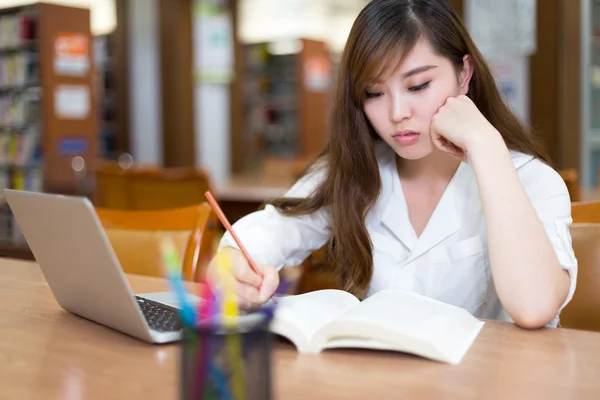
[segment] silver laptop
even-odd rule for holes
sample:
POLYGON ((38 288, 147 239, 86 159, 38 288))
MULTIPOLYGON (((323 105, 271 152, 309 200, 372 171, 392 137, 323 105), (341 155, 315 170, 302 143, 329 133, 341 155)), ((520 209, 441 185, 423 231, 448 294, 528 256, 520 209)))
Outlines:
MULTIPOLYGON (((54 296, 62 308, 77 315, 150 343, 165 343, 179 340, 181 336, 176 297, 167 291, 134 295, 91 202, 86 198, 4 189, 6 199, 29 246, 54 296)), ((197 304, 199 297, 188 295, 191 302, 197 304)))

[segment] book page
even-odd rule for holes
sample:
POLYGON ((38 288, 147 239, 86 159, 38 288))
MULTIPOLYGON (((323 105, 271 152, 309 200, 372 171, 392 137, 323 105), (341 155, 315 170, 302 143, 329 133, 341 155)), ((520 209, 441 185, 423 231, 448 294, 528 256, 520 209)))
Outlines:
MULTIPOLYGON (((329 339, 343 337, 347 339, 353 335, 363 339, 386 340, 391 344, 402 344, 408 340, 410 343, 425 342, 438 352, 443 353, 448 362, 458 362, 470 346, 484 324, 464 309, 412 293, 390 290, 376 293, 337 318, 328 331, 329 339)), ((380 347, 389 347, 383 343, 380 347)))
POLYGON ((305 347, 310 346, 310 341, 314 333, 321 327, 346 311, 350 308, 360 303, 358 299, 349 293, 339 290, 320 290, 299 295, 279 297, 274 319, 271 326, 272 331, 287 337, 298 346, 300 351, 311 351, 305 347), (297 329, 302 334, 303 338, 298 340, 298 333, 292 332, 297 329))

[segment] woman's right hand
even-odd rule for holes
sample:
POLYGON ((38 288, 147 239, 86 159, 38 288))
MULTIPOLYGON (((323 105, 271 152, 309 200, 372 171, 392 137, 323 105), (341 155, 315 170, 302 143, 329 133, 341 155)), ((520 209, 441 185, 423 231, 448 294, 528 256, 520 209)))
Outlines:
POLYGON ((269 300, 275 292, 279 285, 279 274, 275 267, 257 264, 262 277, 253 270, 241 252, 237 249, 230 247, 224 247, 211 261, 208 266, 206 273, 206 278, 210 285, 219 289, 226 290, 229 288, 234 288, 238 298, 240 305, 247 306, 262 304, 269 300), (229 257, 229 264, 232 268, 224 269, 219 266, 219 256, 229 257))

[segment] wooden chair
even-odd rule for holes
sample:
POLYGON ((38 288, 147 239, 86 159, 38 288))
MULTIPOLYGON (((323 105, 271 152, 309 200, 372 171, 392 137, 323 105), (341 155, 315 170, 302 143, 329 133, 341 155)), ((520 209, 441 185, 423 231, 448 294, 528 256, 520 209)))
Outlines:
POLYGON ((600 201, 586 201, 582 202, 572 202, 571 213, 574 224, 581 223, 600 223, 600 201))
POLYGON ((117 163, 106 162, 99 166, 91 173, 94 177, 94 190, 93 195, 94 199, 94 203, 102 207, 113 209, 129 209, 129 199, 125 175, 125 170, 117 163))
POLYGON ((128 170, 128 176, 130 203, 134 210, 145 210, 182 207, 206 201, 204 193, 211 188, 208 176, 204 171, 193 168, 162 168, 151 170, 128 170))
POLYGON ((318 290, 329 289, 340 289, 333 267, 328 258, 328 246, 326 245, 312 253, 302 264, 300 268, 298 279, 295 289, 295 293, 299 294, 318 290))
POLYGON ((575 169, 565 169, 559 171, 559 173, 565 182, 566 185, 569 192, 570 196, 572 202, 577 202, 581 201, 581 191, 579 181, 578 171, 575 169))
POLYGON ((570 228, 574 252, 578 261, 578 273, 577 286, 573 298, 561 313, 561 327, 595 331, 600 331, 600 202, 581 202, 572 204, 572 213, 573 223, 570 228))
MULTIPOLYGON (((133 158, 127 153, 122 153, 119 158, 114 160, 95 157, 85 157, 77 156, 64 160, 69 162, 71 171, 75 184, 75 189, 74 194, 81 196, 92 198, 95 194, 100 196, 105 207, 110 208, 126 208, 126 193, 123 179, 125 171, 133 166, 133 158), (96 181, 99 176, 102 181, 101 187, 119 188, 120 190, 114 190, 110 193, 96 193, 96 181), (109 204, 111 200, 115 204, 109 204), (104 180, 109 180, 109 182, 104 182, 104 180)), ((156 168, 156 165, 136 164, 136 169, 143 169, 156 168)))
POLYGON ((160 250, 160 241, 167 235, 172 239, 177 249, 182 256, 182 273, 185 280, 192 281, 198 281, 204 275, 204 268, 213 255, 215 236, 217 229, 217 217, 207 202, 194 206, 165 210, 137 211, 96 208, 97 213, 102 224, 125 272, 129 273, 152 276, 164 277, 164 270, 161 263, 160 250))
POLYGON ((106 208, 110 208, 134 210, 151 210, 179 208, 201 203, 206 200, 204 194, 211 186, 209 178, 205 171, 193 168, 162 168, 150 166, 133 166, 125 170, 114 164, 105 164, 95 171, 95 193, 94 198, 97 205, 106 208))

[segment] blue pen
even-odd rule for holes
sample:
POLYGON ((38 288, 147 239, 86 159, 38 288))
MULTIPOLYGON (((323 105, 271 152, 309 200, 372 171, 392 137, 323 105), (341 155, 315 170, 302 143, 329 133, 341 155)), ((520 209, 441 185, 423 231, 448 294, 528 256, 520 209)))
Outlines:
POLYGON ((273 294, 271 298, 272 302, 276 304, 278 303, 278 301, 277 296, 281 296, 285 295, 291 286, 292 284, 292 280, 290 279, 286 279, 288 280, 282 280, 279 285, 275 292, 273 294))
POLYGON ((227 384, 227 378, 215 365, 211 363, 209 367, 211 373, 217 381, 216 387, 219 393, 221 399, 225 400, 232 399, 232 395, 229 388, 227 384))
POLYGON ((183 323, 189 326, 194 326, 196 321, 195 311, 192 305, 188 301, 186 297, 186 292, 181 277, 180 271, 181 267, 178 255, 171 241, 165 238, 161 243, 161 250, 162 260, 167 272, 167 277, 176 296, 180 305, 180 313, 183 323))

